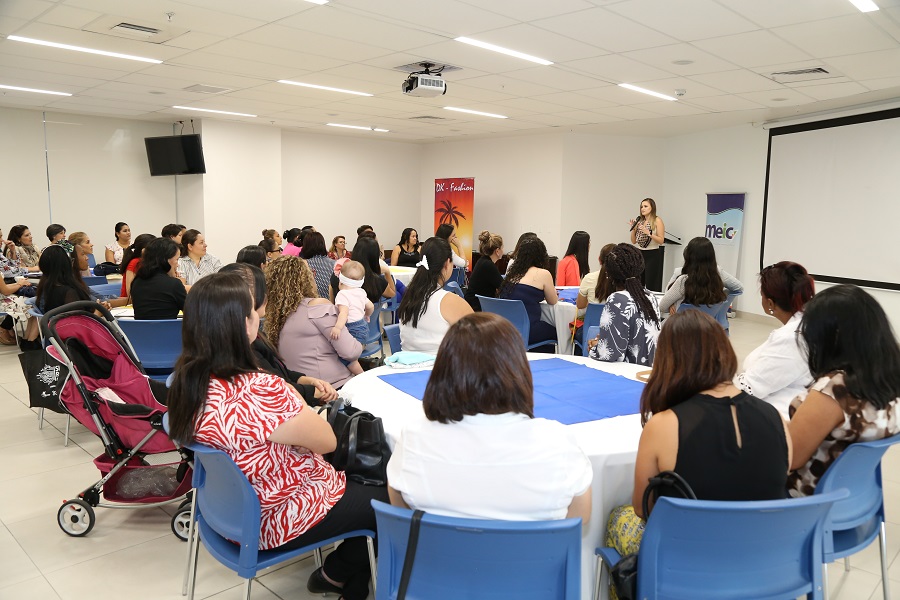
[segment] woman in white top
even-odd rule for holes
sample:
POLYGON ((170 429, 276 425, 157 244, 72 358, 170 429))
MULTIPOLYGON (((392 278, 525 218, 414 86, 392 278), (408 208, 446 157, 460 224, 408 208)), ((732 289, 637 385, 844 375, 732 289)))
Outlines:
POLYGON ((129 225, 123 222, 118 222, 115 226, 115 241, 105 247, 105 261, 110 263, 121 264, 125 250, 131 245, 131 231, 129 225))
POLYGON ((805 396, 807 387, 813 383, 805 353, 797 342, 796 332, 801 321, 804 307, 814 295, 814 282, 804 267, 796 263, 784 261, 765 268, 760 274, 760 290, 763 309, 778 320, 782 325, 771 333, 766 341, 747 356, 744 362, 744 370, 734 378, 734 383, 744 391, 771 404, 788 420, 790 403, 796 396, 805 396))
POLYGON ((422 257, 398 308, 398 315, 402 347, 406 351, 436 353, 443 338, 450 326, 462 317, 473 312, 471 306, 461 297, 441 289, 451 276, 453 268, 450 246, 446 240, 438 238, 431 238, 423 244, 422 257))
POLYGON ((195 229, 189 229, 182 236, 182 245, 187 254, 179 259, 179 272, 184 274, 185 285, 190 286, 197 282, 200 278, 219 271, 222 266, 221 260, 207 253, 207 246, 203 234, 195 229))
POLYGON ((450 328, 441 345, 422 400, 424 415, 412 420, 405 426, 388 465, 388 492, 393 505, 405 506, 435 514, 465 518, 528 521, 580 517, 586 525, 591 515, 592 465, 565 426, 558 422, 533 417, 533 383, 523 344, 515 327, 501 316, 483 312, 465 316, 450 328))
POLYGON ((453 266, 459 268, 466 268, 468 265, 468 261, 461 257, 463 253, 457 236, 456 227, 447 223, 439 225, 435 233, 435 237, 446 240, 451 246, 453 266))
POLYGON ((728 294, 739 294, 743 292, 743 286, 740 281, 717 266, 714 248, 710 240, 704 237, 695 237, 687 245, 683 253, 684 261, 680 274, 671 281, 665 294, 659 302, 659 309, 661 314, 669 313, 674 314, 683 301, 694 305, 713 305, 725 301, 728 294))

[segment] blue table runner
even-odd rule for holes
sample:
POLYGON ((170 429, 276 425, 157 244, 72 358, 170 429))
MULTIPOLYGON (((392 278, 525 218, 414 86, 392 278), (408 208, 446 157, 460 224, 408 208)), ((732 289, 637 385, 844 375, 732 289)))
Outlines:
MULTIPOLYGON (((643 383, 558 358, 529 361, 534 384, 534 416, 557 421, 567 425, 638 413, 640 396, 644 387, 643 383)), ((431 370, 411 372, 395 373, 378 376, 385 382, 417 399, 422 400, 431 370)))

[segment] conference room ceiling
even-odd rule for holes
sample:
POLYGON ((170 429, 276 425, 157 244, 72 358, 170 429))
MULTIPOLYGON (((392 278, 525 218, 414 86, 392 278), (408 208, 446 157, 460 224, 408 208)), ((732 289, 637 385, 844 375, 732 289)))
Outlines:
POLYGON ((302 0, 0 0, 0 85, 71 93, 66 97, 0 89, 0 106, 171 122, 193 118, 223 119, 276 126, 284 129, 386 140, 423 142, 564 131, 625 135, 666 136, 819 112, 900 98, 900 0, 875 0, 881 10, 863 14, 846 0, 334 0, 322 6, 302 0), (444 75, 448 94, 434 98, 406 97, 399 89, 406 75, 395 67, 425 61, 459 67, 444 75), (6 39, 11 35, 162 60, 161 65, 29 44, 6 39), (461 35, 553 61, 548 67, 455 41, 461 35), (821 68, 820 78, 780 83, 772 73, 821 68), (282 84, 280 79, 371 93, 366 97, 282 84), (678 101, 662 100, 617 86, 624 82, 671 96, 684 89, 678 101), (123 22, 161 30, 146 37, 111 27, 123 22), (176 109, 175 105, 258 115, 239 117, 176 109), (447 106, 505 115, 500 119, 444 110, 447 106), (385 129, 386 133, 328 127, 326 122, 385 129), (188 90, 197 85, 224 89, 215 94, 188 90))

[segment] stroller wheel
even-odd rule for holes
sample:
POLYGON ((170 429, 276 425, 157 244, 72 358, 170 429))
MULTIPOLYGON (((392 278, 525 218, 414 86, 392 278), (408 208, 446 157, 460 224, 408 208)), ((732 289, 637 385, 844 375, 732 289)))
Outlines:
POLYGON ((78 499, 74 499, 65 502, 58 511, 58 523, 61 529, 67 534, 74 537, 79 537, 87 535, 93 527, 95 522, 95 514, 93 508, 85 501, 78 499))
POLYGON ((182 541, 188 541, 188 539, 191 523, 191 505, 189 500, 179 506, 179 510, 174 514, 171 520, 171 528, 175 536, 182 541))

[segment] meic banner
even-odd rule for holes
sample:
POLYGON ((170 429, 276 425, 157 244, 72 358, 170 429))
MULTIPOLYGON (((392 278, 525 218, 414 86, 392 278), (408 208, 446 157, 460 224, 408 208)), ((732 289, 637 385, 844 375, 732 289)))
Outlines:
POLYGON ((707 214, 705 235, 716 247, 717 261, 721 267, 731 274, 736 274, 739 258, 740 242, 743 225, 745 193, 729 193, 727 194, 707 194, 707 214))
POLYGON ((455 227, 459 253, 471 266, 472 256, 474 209, 474 178, 446 178, 435 180, 435 195, 434 232, 441 224, 448 224, 455 227))

